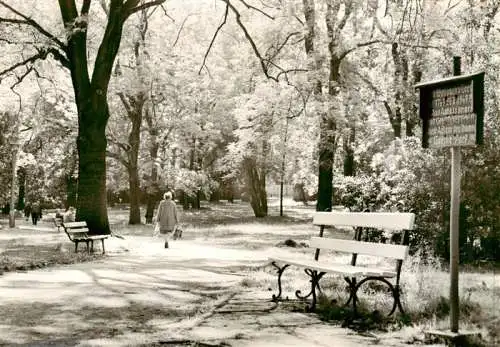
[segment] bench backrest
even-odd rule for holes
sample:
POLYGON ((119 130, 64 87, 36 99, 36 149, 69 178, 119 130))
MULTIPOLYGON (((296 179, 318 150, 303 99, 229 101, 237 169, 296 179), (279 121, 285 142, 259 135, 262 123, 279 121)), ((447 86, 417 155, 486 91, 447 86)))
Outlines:
POLYGON ((401 213, 397 212, 393 213, 367 212, 315 212, 313 218, 313 224, 320 226, 320 237, 313 237, 311 240, 311 247, 316 249, 315 256, 315 260, 318 260, 320 249, 327 249, 341 252, 352 253, 351 264, 355 267, 358 255, 368 255, 392 259, 396 261, 396 281, 399 283, 402 262, 408 254, 407 237, 407 231, 414 229, 415 214, 411 213, 401 213), (403 232, 400 245, 370 242, 360 241, 363 228, 368 228, 398 230, 402 230, 403 232), (324 238, 323 233, 325 226, 339 226, 352 227, 356 229, 354 240, 347 240, 331 238, 324 238))
POLYGON ((390 213, 368 212, 315 212, 313 216, 313 225, 336 226, 365 227, 382 229, 403 230, 413 230, 414 226, 415 215, 412 213, 390 213))
POLYGON ((87 224, 85 221, 81 221, 79 222, 69 222, 63 223, 64 227, 67 229, 78 229, 87 228, 87 224))
POLYGON ((79 238, 86 237, 89 230, 85 221, 80 221, 82 222, 70 222, 62 223, 65 232, 68 236, 71 241, 75 238, 79 238))

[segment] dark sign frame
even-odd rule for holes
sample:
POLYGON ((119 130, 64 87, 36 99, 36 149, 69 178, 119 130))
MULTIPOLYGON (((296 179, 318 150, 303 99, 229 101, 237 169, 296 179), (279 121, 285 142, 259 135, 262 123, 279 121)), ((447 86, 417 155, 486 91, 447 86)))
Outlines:
MULTIPOLYGON (((419 115, 422 120, 422 145, 425 149, 429 147, 429 133, 430 121, 433 117, 433 92, 450 90, 452 88, 459 87, 469 83, 472 85, 472 111, 476 116, 476 132, 475 145, 479 145, 483 144, 484 110, 484 72, 480 72, 473 74, 456 76, 428 82, 420 83, 415 85, 415 89, 419 90, 420 94, 419 103, 419 115)), ((462 146, 450 144, 434 147, 436 148, 462 146)), ((452 114, 447 115, 451 118, 460 114, 452 114)))

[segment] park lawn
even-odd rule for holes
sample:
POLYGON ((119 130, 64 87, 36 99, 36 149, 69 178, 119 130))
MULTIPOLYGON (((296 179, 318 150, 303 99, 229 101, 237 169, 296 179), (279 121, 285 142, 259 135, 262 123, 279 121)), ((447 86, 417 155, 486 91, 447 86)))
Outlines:
MULTIPOLYGON (((16 227, 12 229, 4 226, 0 230, 0 273, 14 271, 25 271, 52 266, 78 263, 92 261, 103 258, 99 251, 90 255, 83 251, 85 247, 81 247, 81 251, 76 254, 73 251, 73 245, 68 241, 66 236, 56 232, 55 228, 52 233, 45 232, 41 233, 35 230, 20 229, 18 225, 27 225, 21 221, 16 221, 16 227)), ((39 223, 42 227, 45 223, 39 223)))
MULTIPOLYGON (((314 211, 312 206, 304 206, 288 201, 285 210, 285 217, 278 217, 278 204, 274 200, 270 205, 270 217, 255 219, 248 204, 240 202, 233 204, 228 203, 204 204, 200 211, 181 211, 182 224, 184 228, 183 239, 198 243, 209 244, 218 247, 235 249, 263 251, 271 253, 283 252, 300 257, 312 257, 312 251, 303 245, 307 245, 310 237, 317 234, 318 228, 311 225, 311 215, 314 211), (286 247, 283 242, 288 239, 294 240, 298 247, 286 247)), ((447 329, 449 307, 447 302, 449 277, 438 260, 432 259, 426 261, 416 256, 406 260, 402 274, 403 302, 409 315, 403 318, 399 318, 384 325, 370 327, 389 338, 393 335, 396 340, 412 343, 424 340, 423 330, 434 329, 447 329)), ((497 270, 479 271, 468 268, 466 272, 462 272, 460 278, 461 310, 461 329, 480 330, 487 346, 500 345, 500 311, 497 306, 500 301, 500 278, 495 274, 497 270)), ((4 227, 0 244, 7 245, 0 256, 17 264, 12 270, 24 270, 61 263, 87 261, 97 259, 100 255, 88 256, 83 252, 76 255, 71 252, 60 252, 60 246, 48 240, 46 245, 34 246, 18 239, 6 240, 4 227)), ((240 284, 243 289, 271 295, 276 289, 276 271, 270 264, 257 267, 242 267, 239 271, 245 275, 240 284)), ((128 210, 123 208, 111 208, 108 213, 113 233, 124 236, 152 236, 152 225, 127 225, 128 210)), ((293 299, 295 290, 301 289, 305 292, 309 285, 309 280, 302 269, 291 267, 283 277, 283 287, 286 295, 293 299)), ((343 278, 334 276, 325 276, 321 286, 327 298, 345 297, 343 278)), ((382 291, 376 290, 361 297, 367 308, 387 308, 387 295, 382 291)), ((332 318, 328 309, 329 299, 321 311, 325 314, 325 319, 332 318)), ((302 309, 293 302, 290 309, 302 309)), ((72 247, 68 240, 67 246, 72 247)))

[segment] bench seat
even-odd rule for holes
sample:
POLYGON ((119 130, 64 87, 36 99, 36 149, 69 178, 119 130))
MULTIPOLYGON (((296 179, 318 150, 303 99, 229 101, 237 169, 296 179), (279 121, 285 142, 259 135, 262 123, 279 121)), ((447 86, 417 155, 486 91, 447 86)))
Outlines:
POLYGON ((322 261, 310 260, 300 260, 281 257, 270 257, 269 260, 277 263, 288 264, 328 273, 342 274, 348 276, 376 276, 388 278, 396 277, 397 273, 386 269, 372 267, 356 266, 351 265, 330 263, 322 261))

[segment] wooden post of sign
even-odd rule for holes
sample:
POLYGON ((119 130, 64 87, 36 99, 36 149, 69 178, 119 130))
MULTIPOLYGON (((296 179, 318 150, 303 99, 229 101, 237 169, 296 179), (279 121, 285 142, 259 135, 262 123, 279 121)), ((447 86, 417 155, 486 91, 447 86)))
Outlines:
MULTIPOLYGON (((449 267, 450 275, 450 331, 434 330, 424 331, 425 334, 438 336, 450 342, 452 346, 457 347, 466 345, 469 336, 481 336, 479 331, 459 331, 459 225, 461 178, 461 145, 472 146, 471 142, 463 140, 452 131, 451 135, 444 132, 444 136, 438 132, 434 136, 432 148, 442 148, 451 144, 451 178, 450 201, 450 227, 449 234, 450 250, 449 267)), ((434 101, 432 93, 436 90, 446 92, 447 89, 452 89, 456 84, 446 84, 446 79, 440 81, 416 85, 420 90, 420 110, 423 123, 423 135, 422 142, 424 147, 428 145, 430 121, 435 110, 438 118, 442 115, 443 110, 439 100, 433 110, 434 105, 430 104, 429 100, 434 101)), ((475 144, 481 144, 483 131, 483 92, 484 85, 483 74, 476 74, 470 81, 473 88, 472 93, 472 107, 476 118, 475 144)), ((453 57, 453 76, 461 76, 461 62, 460 57, 453 57)), ((450 110, 444 110, 445 116, 452 120, 454 116, 460 115, 462 111, 454 110, 452 106, 450 110)), ((448 127, 453 130, 455 124, 448 127)), ((457 131, 458 135, 462 135, 462 131, 457 131)), ((438 94, 437 100, 443 99, 438 94)))
MULTIPOLYGON (((459 280, 459 222, 460 202, 461 180, 461 153, 459 145, 451 147, 451 181, 450 220, 450 304, 450 322, 451 332, 458 333, 459 327, 459 290, 458 286, 459 280)), ((456 77, 461 74, 461 62, 460 57, 455 56, 453 59, 453 73, 456 77)))

